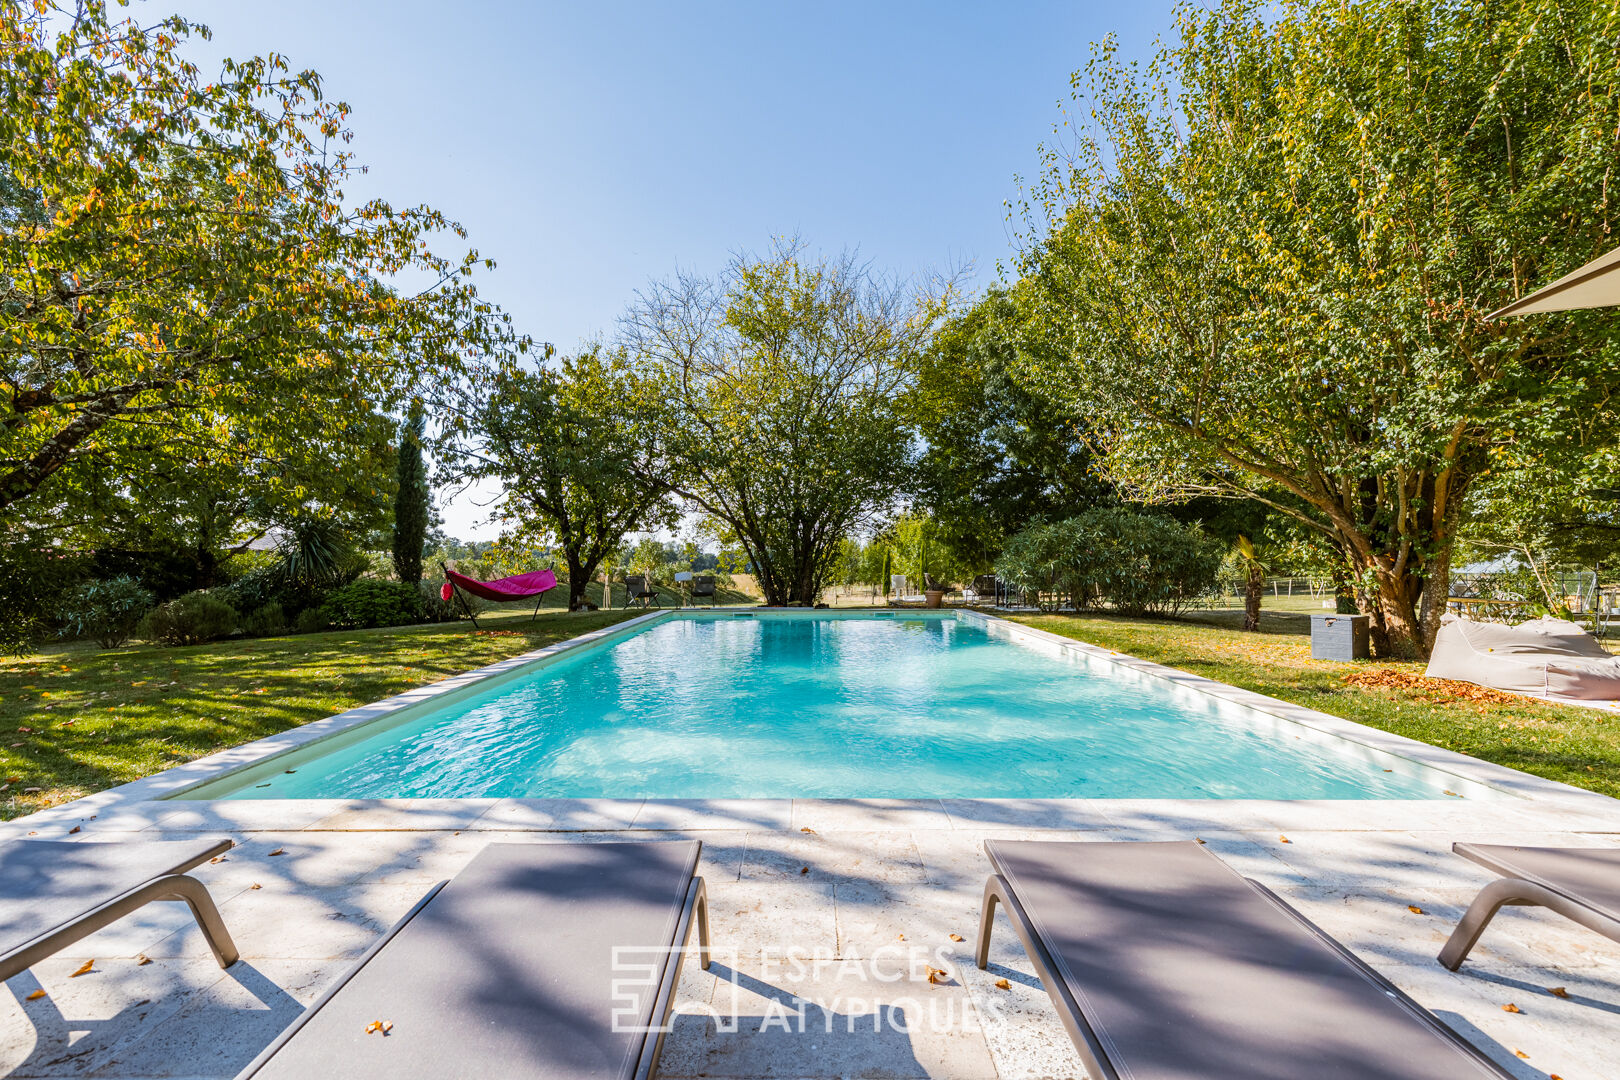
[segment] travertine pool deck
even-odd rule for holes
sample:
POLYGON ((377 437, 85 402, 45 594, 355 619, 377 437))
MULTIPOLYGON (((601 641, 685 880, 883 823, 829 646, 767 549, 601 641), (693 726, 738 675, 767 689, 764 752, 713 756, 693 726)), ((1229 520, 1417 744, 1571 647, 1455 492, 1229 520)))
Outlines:
POLYGON ((661 1077, 1082 1077, 1066 1034, 1003 919, 987 973, 974 969, 970 952, 987 865, 981 841, 998 836, 1108 841, 1201 837, 1222 860, 1272 888, 1520 1078, 1620 1079, 1620 946, 1538 909, 1504 909, 1460 974, 1444 971, 1433 958, 1486 872, 1449 852, 1452 841, 1609 846, 1620 844, 1620 802, 1534 780, 1530 797, 1412 802, 777 800, 718 801, 480 800, 159 802, 107 793, 0 826, 0 840, 30 835, 91 843, 130 837, 231 836, 239 845, 219 863, 199 868, 244 956, 229 972, 216 968, 182 905, 153 905, 8 982, 0 998, 0 1077, 229 1078, 426 891, 491 842, 562 842, 690 837, 702 840, 717 956, 711 974, 687 965, 661 1077), (928 964, 947 968, 945 985, 927 983, 928 964), (70 977, 89 958, 94 971, 70 977))

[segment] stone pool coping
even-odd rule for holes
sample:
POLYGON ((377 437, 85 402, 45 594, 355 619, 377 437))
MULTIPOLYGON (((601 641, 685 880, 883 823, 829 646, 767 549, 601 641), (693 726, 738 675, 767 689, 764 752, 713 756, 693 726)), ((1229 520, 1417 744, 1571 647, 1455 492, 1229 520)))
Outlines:
MULTIPOLYGON (((397 810, 420 804, 539 803, 587 806, 700 803, 710 804, 793 803, 834 803, 848 800, 771 800, 437 799, 211 800, 177 798, 186 792, 258 766, 381 719, 512 674, 532 664, 550 662, 579 649, 590 648, 674 618, 732 608, 659 610, 569 639, 226 750, 0 825, 0 839, 24 822, 47 824, 58 818, 81 820, 129 815, 151 824, 189 808, 277 804, 326 805, 330 814, 363 806, 397 810)), ((1056 634, 978 610, 958 608, 934 617, 977 620, 999 633, 1065 649, 1363 747, 1390 754, 1491 789, 1511 803, 1532 799, 1540 809, 1565 811, 1620 827, 1620 800, 1482 760, 1157 663, 1056 634)), ((1345 814, 1329 815, 1346 821, 1375 819, 1374 805, 1401 805, 1405 819, 1434 817, 1417 809, 1427 805, 1464 807, 1488 800, 1388 800, 1111 799, 923 800, 899 802, 1006 803, 1051 807, 1070 803, 1196 805, 1213 803, 1293 807, 1304 805, 1344 808, 1345 814)), ((734 610, 808 617, 825 614, 808 609, 754 609, 734 610)), ((239 809, 228 815, 237 828, 247 827, 253 812, 239 809)), ((621 813, 613 813, 610 828, 635 828, 621 813)), ((833 617, 860 617, 856 610, 844 609, 833 617)), ((280 814, 266 811, 264 818, 279 821, 280 814)), ((1043 820, 1051 815, 1048 808, 1036 814, 1043 820)))

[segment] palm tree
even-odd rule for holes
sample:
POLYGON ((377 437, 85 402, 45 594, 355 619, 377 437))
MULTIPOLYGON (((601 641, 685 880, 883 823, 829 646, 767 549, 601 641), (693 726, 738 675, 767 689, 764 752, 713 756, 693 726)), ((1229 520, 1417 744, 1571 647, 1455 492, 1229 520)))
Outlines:
POLYGON ((1246 568, 1244 592, 1244 631, 1258 631, 1264 580, 1266 568, 1260 560, 1256 546, 1249 538, 1239 535, 1236 541, 1236 549, 1246 568))

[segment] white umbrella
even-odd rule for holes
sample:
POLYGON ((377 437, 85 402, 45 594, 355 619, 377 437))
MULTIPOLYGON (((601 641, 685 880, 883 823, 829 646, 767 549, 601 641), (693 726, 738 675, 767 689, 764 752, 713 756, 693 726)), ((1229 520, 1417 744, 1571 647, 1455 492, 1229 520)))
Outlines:
POLYGON ((1542 288, 1491 313, 1487 319, 1547 312, 1620 306, 1620 248, 1617 248, 1542 288))

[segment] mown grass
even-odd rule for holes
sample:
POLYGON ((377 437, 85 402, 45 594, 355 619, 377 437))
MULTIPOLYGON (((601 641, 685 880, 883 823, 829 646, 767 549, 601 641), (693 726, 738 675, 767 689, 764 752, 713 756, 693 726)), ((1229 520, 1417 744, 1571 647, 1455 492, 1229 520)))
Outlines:
POLYGON ((579 613, 543 610, 532 624, 528 612, 502 611, 480 616, 480 631, 467 622, 229 641, 181 648, 138 646, 106 651, 80 644, 24 658, 0 660, 0 809, 0 821, 139 778, 216 751, 256 739, 641 614, 640 610, 579 613))
POLYGON ((1608 795, 1620 797, 1620 714, 1592 709, 1542 704, 1526 699, 1505 703, 1483 702, 1455 696, 1434 685, 1416 689, 1357 686, 1346 682, 1346 675, 1380 668, 1421 675, 1423 663, 1378 660, 1344 664, 1310 659, 1309 639, 1296 632, 1301 618, 1264 613, 1261 633, 1246 634, 1232 627, 1201 622, 1118 618, 1109 616, 1016 616, 1019 622, 1208 677, 1465 754, 1608 795))

